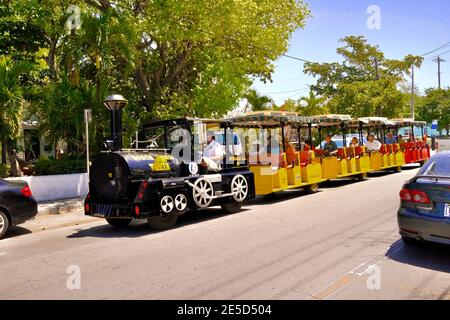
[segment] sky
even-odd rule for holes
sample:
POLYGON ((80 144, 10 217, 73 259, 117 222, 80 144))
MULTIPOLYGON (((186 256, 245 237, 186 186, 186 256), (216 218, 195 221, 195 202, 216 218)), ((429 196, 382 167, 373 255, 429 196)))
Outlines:
MULTIPOLYGON (((312 15, 306 22, 304 29, 297 30, 292 36, 287 54, 293 56, 316 62, 327 62, 342 61, 336 53, 336 49, 342 44, 338 41, 348 35, 364 35, 372 45, 378 45, 388 59, 400 59, 409 54, 422 55, 450 42, 450 1, 444 0, 307 0, 311 11, 312 15), (373 15, 373 10, 368 14, 368 8, 374 5, 379 8, 380 16, 379 25, 369 29, 367 22, 373 15)), ((297 99, 308 94, 308 85, 314 83, 314 79, 303 74, 303 62, 283 57, 275 62, 275 71, 273 75, 273 82, 265 84, 257 79, 252 86, 260 93, 270 96, 279 105, 289 98, 297 99)), ((415 81, 421 92, 430 87, 438 87, 437 64, 429 59, 450 50, 450 44, 432 54, 425 56, 425 60, 420 70, 415 71, 415 81)), ((441 56, 449 61, 441 65, 441 82, 443 87, 450 87, 450 51, 441 56)))

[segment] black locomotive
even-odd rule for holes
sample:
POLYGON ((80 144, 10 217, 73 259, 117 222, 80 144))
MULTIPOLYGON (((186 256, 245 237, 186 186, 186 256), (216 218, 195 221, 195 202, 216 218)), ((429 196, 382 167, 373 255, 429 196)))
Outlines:
POLYGON ((218 205, 228 212, 239 212, 243 201, 255 197, 254 178, 245 161, 239 136, 232 131, 232 125, 224 120, 193 119, 187 118, 154 122, 144 126, 140 137, 144 137, 142 141, 134 141, 134 149, 122 149, 122 135, 121 110, 127 104, 124 98, 116 95, 106 98, 105 105, 111 110, 111 133, 112 139, 106 142, 107 150, 95 157, 90 168, 89 193, 85 201, 85 214, 106 219, 109 224, 119 227, 125 227, 134 219, 147 219, 150 226, 156 229, 166 229, 172 227, 177 221, 178 217, 188 211, 218 205), (222 146, 223 158, 217 161, 213 169, 206 165, 202 154, 211 138, 222 146))

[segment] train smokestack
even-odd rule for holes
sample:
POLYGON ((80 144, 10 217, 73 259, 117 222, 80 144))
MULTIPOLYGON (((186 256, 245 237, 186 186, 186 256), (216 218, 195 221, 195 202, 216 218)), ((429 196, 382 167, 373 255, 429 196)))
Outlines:
POLYGON ((122 149, 122 110, 126 105, 128 101, 121 95, 112 95, 107 97, 104 101, 104 105, 110 112, 111 118, 110 120, 112 145, 110 147, 111 151, 118 151, 122 149))

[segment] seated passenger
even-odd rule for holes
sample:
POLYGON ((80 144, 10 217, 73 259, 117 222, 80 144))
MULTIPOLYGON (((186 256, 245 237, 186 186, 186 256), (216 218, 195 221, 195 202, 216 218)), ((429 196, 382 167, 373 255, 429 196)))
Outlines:
POLYGON ((215 136, 208 136, 208 144, 203 152, 203 156, 201 162, 201 166, 206 167, 208 171, 216 171, 220 170, 220 164, 224 157, 224 152, 221 144, 217 142, 215 136))
POLYGON ((313 148, 312 143, 310 139, 306 139, 308 140, 305 140, 303 147, 303 151, 309 151, 313 150, 314 152, 314 146, 313 148))
POLYGON ((396 144, 397 142, 392 133, 388 133, 386 139, 386 144, 396 144))
POLYGON ((337 145, 332 139, 331 135, 327 135, 325 138, 325 144, 323 148, 324 154, 325 156, 336 155, 338 150, 338 146, 337 145))
POLYGON ((378 140, 376 140, 374 135, 370 135, 368 138, 367 145, 366 143, 367 149, 367 151, 371 152, 378 151, 381 149, 382 145, 378 140))
POLYGON ((423 139, 422 139, 425 144, 428 144, 428 138, 427 134, 424 134, 423 139))
POLYGON ((285 146, 286 160, 288 166, 294 164, 297 160, 297 156, 295 148, 288 142, 285 142, 285 146))
POLYGON ((359 141, 360 140, 356 137, 353 137, 351 140, 349 147, 358 147, 360 146, 359 141))

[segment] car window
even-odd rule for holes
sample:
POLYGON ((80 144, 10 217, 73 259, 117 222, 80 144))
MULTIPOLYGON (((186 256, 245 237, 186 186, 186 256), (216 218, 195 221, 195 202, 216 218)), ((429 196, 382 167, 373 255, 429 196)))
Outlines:
POLYGON ((419 172, 418 175, 425 176, 439 176, 450 177, 450 151, 445 153, 441 153, 434 156, 429 160, 419 172))

